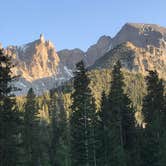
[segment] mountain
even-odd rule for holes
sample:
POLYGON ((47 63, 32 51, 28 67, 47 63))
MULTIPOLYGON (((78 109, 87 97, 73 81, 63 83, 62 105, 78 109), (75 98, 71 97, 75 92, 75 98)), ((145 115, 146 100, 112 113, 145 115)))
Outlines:
POLYGON ((34 42, 29 43, 22 46, 9 46, 5 49, 5 53, 11 55, 13 59, 14 64, 16 64, 16 66, 13 70, 14 75, 20 75, 21 77, 15 82, 16 86, 23 90, 17 92, 18 95, 22 94, 26 94, 29 88, 33 87, 36 93, 40 94, 47 90, 52 88, 60 84, 65 80, 66 80, 72 77, 71 76, 70 70, 69 72, 67 68, 62 68, 60 64, 60 59, 58 55, 54 46, 51 41, 45 41, 44 36, 42 35, 41 34, 39 39, 34 41, 34 42))
POLYGON ((17 82, 14 82, 16 86, 23 89, 15 94, 19 95, 24 95, 30 87, 33 87, 37 94, 41 94, 46 91, 50 89, 60 85, 70 79, 73 75, 73 71, 75 67, 75 64, 81 60, 85 62, 86 67, 89 69, 93 69, 110 68, 116 62, 114 61, 121 60, 122 66, 130 71, 138 72, 142 74, 146 74, 147 70, 157 70, 161 77, 164 78, 166 77, 166 28, 153 24, 126 23, 121 29, 112 39, 110 36, 101 36, 98 41, 87 49, 87 51, 83 51, 77 48, 72 50, 67 49, 61 50, 57 52, 52 42, 45 40, 43 35, 40 35, 40 38, 32 42, 25 44, 22 46, 9 46, 5 49, 5 53, 11 55, 16 66, 13 70, 13 74, 21 76, 17 82))
POLYGON ((123 67, 131 71, 139 72, 143 74, 147 74, 147 70, 156 70, 162 78, 166 79, 166 28, 159 26, 155 24, 148 24, 130 23, 126 23, 119 32, 112 40, 112 49, 110 50, 103 56, 100 59, 96 60, 95 64, 90 67, 93 68, 109 68, 114 65, 114 63, 118 60, 122 61, 121 62, 123 67))
POLYGON ((95 61, 103 56, 110 48, 112 40, 111 37, 107 36, 103 36, 101 37, 100 37, 96 44, 93 45, 89 47, 86 53, 85 54, 86 58, 85 59, 85 63, 88 67, 89 66, 93 65, 95 61))
MULTIPOLYGON (((161 51, 163 55, 165 55, 166 43, 166 28, 155 24, 132 23, 126 23, 117 34, 113 39, 109 36, 104 36, 100 37, 96 44, 93 45, 88 48, 86 52, 84 52, 79 49, 67 50, 63 50, 58 52, 58 55, 60 55, 60 59, 66 63, 63 63, 71 69, 73 69, 73 64, 74 64, 82 59, 83 59, 86 65, 86 66, 90 66, 94 64, 97 59, 98 63, 102 57, 108 52, 112 49, 123 43, 128 42, 132 43, 134 47, 131 47, 134 49, 138 47, 138 49, 142 49, 141 48, 145 51, 150 50, 151 48, 152 55, 157 54, 161 51)), ((141 70, 151 69, 146 67, 141 70)), ((138 54, 142 54, 140 50, 138 54)))
POLYGON ((20 75, 25 78, 27 79, 25 80, 31 81, 45 77, 50 77, 48 76, 56 75, 58 72, 57 68, 59 64, 60 60, 59 57, 56 52, 54 45, 49 41, 45 41, 44 37, 42 34, 39 39, 35 41, 24 45, 19 47, 17 46, 11 46, 7 47, 7 54, 12 55, 13 58, 17 64, 17 69, 16 67, 13 74, 20 75))
POLYGON ((74 65, 83 59, 86 66, 90 66, 94 64, 95 61, 101 57, 110 49, 111 41, 112 40, 111 37, 107 36, 101 36, 97 42, 97 43, 89 47, 86 52, 83 51, 79 49, 74 49, 70 50, 66 49, 59 51, 58 54, 63 65, 67 66, 70 69, 72 69, 76 66, 74 65))
POLYGON ((22 90, 17 92, 16 91, 16 95, 22 95, 26 94, 29 88, 33 87, 37 95, 39 95, 48 90, 60 85, 64 82, 70 79, 73 75, 73 71, 75 67, 75 64, 84 59, 86 66, 93 64, 95 60, 104 55, 107 51, 109 47, 110 43, 110 37, 104 36, 101 37, 96 44, 92 45, 85 53, 81 50, 76 48, 71 50, 65 49, 57 52, 52 42, 48 40, 45 40, 43 35, 41 34, 39 39, 21 46, 8 46, 5 50, 5 54, 12 55, 13 61, 16 66, 13 70, 13 75, 20 75, 20 78, 14 84, 22 90))
POLYGON ((83 58, 84 60, 85 53, 81 50, 76 48, 76 49, 69 50, 67 49, 62 50, 58 52, 58 55, 60 59, 60 63, 61 62, 63 66, 65 66, 70 69, 74 69, 76 63, 80 62, 83 58))
POLYGON ((127 23, 127 25, 126 23, 114 38, 113 37, 112 46, 114 47, 124 42, 128 42, 126 41, 132 42, 135 46, 145 48, 149 45, 151 45, 155 47, 165 49, 166 47, 166 28, 155 24, 149 24, 131 23, 127 23))
POLYGON ((162 78, 166 79, 166 50, 163 50, 153 46, 145 47, 147 48, 136 47, 133 43, 129 42, 125 42, 125 43, 120 44, 108 52, 102 57, 98 60, 97 60, 93 66, 91 66, 91 69, 112 68, 115 63, 118 60, 120 60, 123 68, 125 68, 129 70, 129 71, 133 71, 138 72, 144 75, 146 74, 148 70, 156 70, 162 78))

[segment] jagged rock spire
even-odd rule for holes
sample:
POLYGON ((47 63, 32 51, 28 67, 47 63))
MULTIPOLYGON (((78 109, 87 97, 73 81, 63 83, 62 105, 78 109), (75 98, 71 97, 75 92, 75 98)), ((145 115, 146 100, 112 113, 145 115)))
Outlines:
POLYGON ((44 36, 42 32, 40 35, 40 40, 41 42, 45 42, 44 36))
POLYGON ((0 45, 0 49, 4 48, 3 47, 1 42, 0 45))

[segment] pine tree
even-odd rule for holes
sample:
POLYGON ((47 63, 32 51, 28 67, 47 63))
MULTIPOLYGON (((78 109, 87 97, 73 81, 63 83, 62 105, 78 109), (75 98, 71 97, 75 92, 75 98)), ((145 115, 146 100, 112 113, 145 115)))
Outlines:
POLYGON ((74 91, 72 95, 73 102, 71 107, 72 111, 70 119, 71 135, 71 158, 72 166, 96 166, 96 148, 95 135, 96 129, 95 131, 96 116, 95 112, 96 110, 93 97, 90 89, 89 86, 90 81, 88 77, 82 61, 76 65, 76 69, 74 79, 74 91))
POLYGON ((57 95, 54 91, 50 91, 50 103, 49 107, 50 115, 51 125, 50 142, 49 153, 51 166, 58 166, 58 160, 57 151, 57 147, 59 143, 60 135, 60 131, 58 125, 58 118, 57 101, 57 95))
POLYGON ((110 165, 115 166, 128 166, 133 164, 130 157, 132 152, 133 152, 134 147, 135 133, 134 135, 135 129, 135 125, 134 112, 132 108, 131 110, 131 102, 127 95, 125 94, 123 89, 125 85, 124 84, 124 79, 121 70, 121 65, 119 61, 118 61, 114 67, 112 73, 112 80, 111 84, 110 93, 108 97, 109 109, 110 110, 107 110, 108 114, 108 118, 110 118, 110 123, 109 121, 108 127, 110 130, 108 134, 110 143, 111 143, 110 148, 109 157, 110 155, 109 163, 110 165))
POLYGON ((66 109, 65 111, 64 104, 63 95, 61 91, 61 90, 62 89, 58 90, 57 94, 58 94, 57 102, 58 118, 58 125, 60 133, 59 143, 58 150, 59 148, 58 153, 59 164, 63 166, 67 166, 70 165, 70 141, 69 128, 69 124, 67 118, 66 109))
POLYGON ((17 89, 13 86, 13 81, 17 78, 12 76, 12 71, 11 71, 13 66, 12 64, 11 57, 7 55, 4 55, 3 50, 0 50, 0 165, 3 166, 14 166, 18 165, 19 157, 19 153, 18 155, 19 149, 20 136, 21 120, 21 115, 18 110, 15 97, 15 96, 11 93, 17 89))
POLYGON ((67 122, 66 112, 64 108, 64 105, 62 93, 60 88, 59 88, 55 90, 50 90, 50 101, 49 105, 50 119, 50 138, 49 153, 51 166, 61 165, 62 166, 67 166, 70 164, 69 147, 69 130, 67 122))
POLYGON ((36 101, 36 97, 34 92, 32 88, 30 88, 27 95, 26 99, 24 117, 24 123, 23 138, 23 142, 25 154, 25 165, 30 166, 36 166, 40 164, 39 153, 40 153, 39 150, 40 143, 39 138, 39 123, 38 110, 36 101))
POLYGON ((158 165, 159 159, 159 147, 161 135, 161 125, 162 119, 161 121, 162 115, 162 111, 164 98, 163 97, 164 89, 162 81, 160 80, 156 71, 149 71, 149 75, 146 77, 147 87, 147 95, 144 97, 143 102, 143 109, 142 111, 145 119, 146 127, 144 130, 144 150, 142 155, 143 157, 143 161, 144 165, 149 165, 154 166, 158 165))
POLYGON ((108 125, 109 121, 108 117, 108 103, 107 98, 105 92, 103 92, 101 98, 101 108, 97 114, 98 115, 97 128, 97 139, 96 137, 97 143, 97 165, 100 166, 108 166, 109 164, 108 160, 109 156, 109 150, 110 144, 108 136, 109 130, 108 125))
POLYGON ((162 132, 161 130, 161 135, 159 141, 160 142, 159 145, 159 166, 165 166, 166 160, 166 142, 165 144, 166 136, 166 96, 164 96, 164 100, 163 107, 161 114, 162 118, 161 116, 161 127, 160 125, 162 132))
POLYGON ((40 153, 39 152, 40 164, 42 166, 48 166, 50 161, 49 158, 48 147, 49 149, 49 125, 50 127, 49 118, 49 109, 48 109, 50 97, 49 99, 49 93, 46 93, 39 97, 36 97, 38 109, 39 111, 39 116, 40 120, 38 134, 39 140, 38 144, 38 148, 40 153))

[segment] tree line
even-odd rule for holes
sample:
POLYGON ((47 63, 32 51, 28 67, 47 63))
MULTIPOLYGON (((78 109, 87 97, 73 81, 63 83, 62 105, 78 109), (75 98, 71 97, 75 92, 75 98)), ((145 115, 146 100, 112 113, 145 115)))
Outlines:
POLYGON ((0 52, 0 166, 133 166, 164 166, 166 162, 166 97, 164 93, 164 84, 162 79, 160 79, 156 71, 149 71, 149 75, 145 78, 147 86, 147 93, 143 99, 142 112, 144 118, 144 122, 141 126, 137 124, 134 116, 135 112, 133 104, 128 96, 124 91, 124 76, 121 70, 121 65, 119 61, 113 66, 109 95, 104 90, 102 94, 100 110, 96 111, 95 99, 89 86, 90 82, 87 72, 82 61, 76 65, 76 69, 74 73, 73 84, 74 89, 71 96, 72 101, 69 114, 65 111, 62 95, 60 90, 50 90, 49 95, 50 100, 47 102, 49 119, 47 123, 40 118, 37 97, 31 87, 26 95, 26 101, 23 106, 23 111, 20 111, 13 92, 19 89, 14 87, 13 82, 17 78, 12 75, 12 61, 10 56, 4 54, 2 49, 0 52))

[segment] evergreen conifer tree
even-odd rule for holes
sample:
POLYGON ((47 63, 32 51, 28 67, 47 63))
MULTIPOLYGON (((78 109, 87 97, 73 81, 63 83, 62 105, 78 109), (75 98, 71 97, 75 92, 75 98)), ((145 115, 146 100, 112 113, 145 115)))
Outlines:
POLYGON ((13 65, 12 64, 11 57, 3 53, 3 50, 0 50, 0 165, 3 166, 15 166, 19 164, 19 153, 18 155, 19 149, 21 122, 21 115, 18 110, 15 97, 15 96, 11 93, 17 89, 13 86, 13 82, 16 78, 12 76, 12 69, 13 65))
POLYGON ((50 90, 50 102, 49 106, 50 118, 50 141, 49 150, 50 162, 52 166, 60 165, 64 166, 69 165, 70 161, 69 152, 69 139, 68 134, 69 134, 67 122, 66 112, 64 108, 63 98, 60 89, 56 89, 56 91, 54 90, 50 90))
POLYGON ((109 160, 109 164, 113 166, 128 166, 133 164, 130 157, 132 153, 134 148, 135 132, 135 125, 134 112, 132 108, 131 110, 131 102, 127 95, 124 92, 124 79, 121 70, 121 65, 119 61, 115 64, 115 65, 112 72, 112 80, 111 84, 110 93, 108 97, 108 101, 109 107, 107 111, 107 116, 109 119, 108 127, 109 129, 109 133, 108 133, 110 144, 110 148, 109 154, 110 158, 109 160))
POLYGON ((30 88, 27 95, 26 99, 24 117, 24 123, 23 138, 23 142, 25 154, 25 165, 30 166, 37 166, 40 164, 39 151, 40 144, 39 137, 39 121, 37 104, 36 100, 36 96, 32 88, 30 88))
POLYGON ((147 95, 144 97, 143 102, 143 110, 142 110, 145 120, 146 126, 144 130, 144 150, 142 151, 143 155, 142 153, 143 158, 142 158, 144 166, 145 165, 149 165, 154 166, 158 165, 160 158, 159 153, 160 141, 162 138, 162 132, 164 125, 162 125, 162 115, 164 115, 163 112, 164 97, 163 92, 164 94, 164 89, 163 85, 162 80, 160 80, 156 71, 149 71, 149 75, 146 77, 147 87, 147 95))
POLYGON ((76 69, 74 79, 74 91, 72 95, 73 102, 71 107, 72 111, 70 119, 70 125, 71 131, 70 129, 71 137, 71 158, 72 166, 96 166, 96 142, 95 138, 96 130, 95 131, 96 116, 95 112, 96 110, 93 96, 89 87, 89 85, 90 81, 88 77, 82 61, 76 65, 76 69))
POLYGON ((50 103, 49 107, 50 115, 51 129, 50 138, 50 142, 49 153, 51 166, 58 166, 58 162, 57 149, 59 142, 60 136, 60 132, 58 124, 58 117, 57 100, 57 93, 53 92, 55 91, 50 91, 50 103))
POLYGON ((64 102, 63 95, 61 91, 61 89, 59 89, 57 93, 58 94, 57 101, 58 118, 58 127, 60 132, 59 135, 60 133, 58 150, 59 148, 58 153, 58 157, 60 165, 65 166, 71 165, 70 164, 70 138, 69 129, 69 125, 67 117, 67 115, 66 111, 64 107, 64 102))
POLYGON ((147 95, 144 97, 143 102, 143 110, 142 110, 145 120, 146 126, 144 130, 144 150, 142 151, 143 155, 143 161, 144 165, 148 165, 155 166, 159 163, 159 150, 160 140, 162 136, 162 115, 164 96, 163 98, 164 89, 163 85, 162 80, 160 80, 156 71, 149 71, 149 75, 146 77, 147 87, 147 95))
POLYGON ((103 92, 101 98, 101 108, 97 114, 98 118, 97 125, 97 143, 97 165, 100 166, 108 166, 109 164, 108 160, 109 158, 109 150, 110 144, 108 136, 109 130, 108 125, 109 121, 108 110, 108 103, 107 98, 105 92, 103 92))
POLYGON ((160 141, 159 148, 159 166, 164 166, 166 162, 166 142, 165 144, 166 136, 166 96, 164 96, 164 100, 161 118, 161 131, 162 129, 161 134, 159 141, 160 141))

